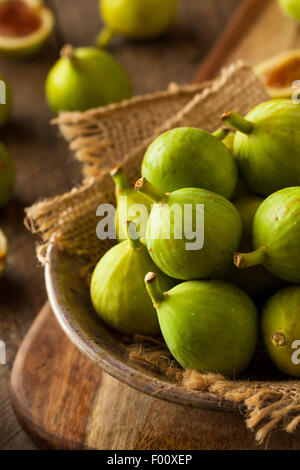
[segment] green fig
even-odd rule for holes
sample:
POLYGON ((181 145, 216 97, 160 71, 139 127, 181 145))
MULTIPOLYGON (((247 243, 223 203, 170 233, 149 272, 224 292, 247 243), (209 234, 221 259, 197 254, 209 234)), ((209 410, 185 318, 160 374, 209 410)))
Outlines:
POLYGON ((99 35, 97 41, 98 45, 102 47, 107 45, 115 33, 120 34, 132 39, 141 39, 150 38, 158 36, 167 30, 171 26, 177 12, 177 0, 109 0, 100 0, 99 4, 102 17, 107 26, 99 35))
POLYGON ((206 189, 222 195, 226 198, 230 199, 233 195, 237 183, 238 173, 237 165, 228 149, 221 141, 227 134, 227 131, 219 130, 213 135, 199 129, 190 127, 176 128, 166 132, 159 136, 149 147, 145 154, 142 164, 142 176, 162 191, 169 192, 184 188, 188 188, 193 187, 206 189))
POLYGON ((139 193, 132 188, 130 188, 127 178, 123 170, 120 166, 117 166, 110 172, 115 184, 115 192, 117 204, 116 211, 116 231, 118 240, 121 241, 127 239, 127 231, 125 223, 128 220, 134 221, 137 225, 137 230, 141 238, 146 237, 146 229, 149 213, 150 215, 152 202, 148 197, 141 193, 139 193), (142 206, 139 211, 138 207, 140 204, 142 206))
POLYGON ((285 188, 269 196, 259 207, 254 218, 253 227, 253 236, 252 240, 254 252, 246 253, 236 253, 234 259, 235 265, 239 268, 246 268, 262 264, 272 273, 280 279, 293 283, 300 283, 300 187, 292 187, 290 188, 285 188))
POLYGON ((291 18, 299 22, 300 22, 300 7, 299 0, 279 0, 279 3, 284 13, 291 18))
POLYGON ((54 29, 55 22, 53 13, 50 9, 45 7, 42 0, 1 0, 0 5, 0 52, 6 55, 18 58, 25 58, 37 55, 41 50, 49 38, 54 29))
POLYGON ((15 178, 15 170, 13 162, 9 154, 4 146, 0 143, 0 207, 3 207, 7 203, 10 198, 12 194, 15 178))
POLYGON ((10 87, 6 81, 1 77, 0 78, 1 88, 2 94, 1 92, 0 114, 0 126, 3 126, 8 120, 11 114, 12 109, 13 99, 12 91, 10 87))
POLYGON ((289 100, 280 99, 264 102, 256 107, 244 118, 235 112, 225 113, 222 117, 225 122, 239 131, 235 135, 233 150, 245 181, 254 192, 263 196, 267 196, 280 189, 286 187, 300 185, 300 106, 289 100))
POLYGON ((52 68, 49 73, 46 82, 46 92, 49 104, 53 111, 57 113, 60 111, 83 111, 87 109, 104 105, 114 102, 119 102, 132 96, 132 89, 130 80, 124 68, 109 54, 105 51, 93 48, 85 47, 74 49, 69 45, 65 45, 61 52, 61 57, 52 68))
POLYGON ((232 256, 240 243, 242 232, 242 226, 241 219, 237 210, 230 202, 218 194, 199 188, 192 188, 182 189, 166 194, 156 188, 143 177, 136 184, 135 188, 150 197, 154 202, 147 226, 146 240, 149 252, 156 265, 165 273, 172 277, 183 280, 187 280, 222 277, 225 271, 232 262, 232 256))
POLYGON ((164 293, 160 286, 156 274, 148 273, 145 279, 147 289, 157 311, 160 327, 166 343, 172 354, 182 367, 186 369, 193 369, 202 373, 212 372, 232 376, 240 374, 249 364, 252 358, 256 347, 258 335, 258 313, 252 300, 240 289, 227 283, 219 281, 193 281, 185 282, 164 293))
MULTIPOLYGON (((243 270, 239 270, 233 263, 226 274, 225 279, 241 288, 251 296, 255 298, 270 295, 280 288, 284 286, 284 282, 277 278, 262 266, 256 266, 243 270)), ((243 228, 243 234, 241 244, 239 250, 245 252, 252 250, 252 239, 253 221, 257 210, 264 200, 260 197, 248 195, 233 200, 233 203, 239 212, 242 220, 243 228)))
POLYGON ((277 368, 281 371, 292 376, 300 377, 300 286, 291 286, 279 291, 269 300, 264 308, 262 316, 262 330, 265 346, 272 361, 277 368))
POLYGON ((7 239, 3 231, 0 228, 0 275, 1 277, 5 268, 7 252, 8 250, 8 246, 7 239))
MULTIPOLYGON (((150 270, 157 269, 150 257, 146 248, 141 243, 136 230, 136 226, 132 221, 126 224, 128 239, 110 249, 99 261, 92 275, 90 290, 91 300, 98 315, 110 326, 122 333, 132 335, 136 334, 155 335, 160 333, 156 312, 147 294, 144 283, 145 274, 150 270)), ((162 287, 165 291, 175 285, 176 281, 159 272, 159 279, 162 287)))

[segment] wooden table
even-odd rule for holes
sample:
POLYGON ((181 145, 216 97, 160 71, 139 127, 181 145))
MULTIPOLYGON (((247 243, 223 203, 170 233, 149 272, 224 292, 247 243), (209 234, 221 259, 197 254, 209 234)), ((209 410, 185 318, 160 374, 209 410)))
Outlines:
MULTIPOLYGON (((14 199, 0 212, 0 226, 5 230, 10 242, 10 252, 6 273, 0 284, 0 339, 6 341, 8 365, 0 365, 0 449, 36 449, 34 445, 21 429, 16 421, 10 402, 9 389, 9 375, 16 352, 34 317, 46 299, 42 270, 36 261, 33 237, 23 227, 23 210, 39 198, 49 197, 64 192, 80 181, 80 170, 68 151, 66 143, 57 135, 57 130, 48 124, 52 116, 45 101, 44 85, 48 70, 56 59, 60 48, 65 42, 78 46, 91 44, 101 25, 98 13, 98 0, 48 0, 48 4, 54 10, 57 20, 55 33, 50 44, 39 58, 21 62, 0 58, 0 72, 10 83, 14 91, 15 103, 13 116, 10 123, 0 131, 0 138, 10 150, 17 166, 17 180, 14 199)), ((200 63, 241 0, 180 0, 180 11, 177 22, 169 35, 154 41, 135 43, 116 38, 110 47, 111 51, 127 69, 132 76, 135 95, 165 88, 171 80, 183 83, 191 81, 200 63)))

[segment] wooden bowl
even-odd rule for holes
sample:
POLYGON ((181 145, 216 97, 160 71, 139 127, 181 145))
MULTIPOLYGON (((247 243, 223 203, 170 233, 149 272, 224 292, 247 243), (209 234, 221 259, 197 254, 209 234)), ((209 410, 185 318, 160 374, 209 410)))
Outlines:
POLYGON ((118 336, 101 321, 94 311, 89 296, 89 290, 83 279, 79 275, 82 261, 59 250, 55 245, 51 245, 48 251, 48 262, 45 269, 46 286, 50 302, 57 319, 67 336, 82 352, 107 373, 137 390, 167 401, 192 407, 228 411, 240 411, 231 402, 217 398, 213 395, 208 393, 195 392, 173 382, 163 375, 150 370, 129 358, 127 349, 118 336))

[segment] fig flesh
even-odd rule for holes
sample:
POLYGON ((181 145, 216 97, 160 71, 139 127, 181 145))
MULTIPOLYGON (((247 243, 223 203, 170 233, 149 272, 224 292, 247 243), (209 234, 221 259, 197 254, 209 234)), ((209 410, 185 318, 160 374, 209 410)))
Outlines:
MULTIPOLYGON (((157 269, 150 257, 147 250, 136 236, 136 225, 130 221, 127 225, 128 233, 128 240, 122 242, 112 248, 101 258, 93 272, 90 289, 91 300, 96 311, 100 318, 111 327, 122 333, 130 335, 138 334, 155 335, 160 333, 156 312, 147 294, 144 283, 144 278, 149 269, 157 269)), ((175 285, 176 281, 163 273, 158 274, 162 289, 167 290, 175 285)))
POLYGON ((15 168, 12 159, 4 146, 0 142, 0 208, 4 206, 8 201, 11 197, 15 180, 15 168))
POLYGON ((194 281, 184 282, 165 293, 161 290, 157 276, 153 273, 148 273, 145 279, 147 289, 157 311, 160 327, 167 345, 174 357, 184 369, 193 369, 202 373, 219 373, 233 377, 241 373, 249 365, 254 353, 258 336, 258 313, 252 300, 240 289, 227 283, 219 281, 194 281))
POLYGON ((65 45, 61 52, 61 57, 55 64, 49 72, 46 82, 46 92, 49 104, 53 111, 57 113, 60 111, 82 111, 91 108, 106 105, 112 102, 118 102, 131 97, 132 93, 131 83, 126 71, 112 56, 105 51, 93 48, 85 47, 74 49, 69 45, 65 45))
POLYGON ((145 154, 142 165, 142 175, 151 183, 164 192, 170 192, 182 188, 197 187, 209 190, 218 193, 228 199, 232 197, 237 183, 238 173, 236 162, 226 147, 220 140, 228 134, 224 131, 217 131, 215 135, 210 134, 200 129, 189 127, 176 128, 166 132, 159 136, 149 147, 145 154))
POLYGON ((280 189, 286 187, 300 185, 300 106, 289 100, 271 100, 257 105, 244 119, 235 112, 225 113, 222 117, 225 122, 238 130, 235 137, 233 151, 238 163, 245 181, 254 192, 263 196, 267 196, 280 189))
MULTIPOLYGON (((262 266, 256 266, 243 270, 238 269, 232 262, 232 266, 228 270, 225 277, 225 280, 234 284, 244 290, 247 294, 256 299, 263 298, 274 293, 275 291, 284 286, 284 282, 279 279, 262 266)), ((242 241, 240 247, 240 251, 246 252, 252 250, 252 241, 253 221, 257 210, 264 200, 259 197, 251 195, 243 196, 233 200, 233 203, 239 212, 242 220, 243 228, 243 232, 242 241)))
POLYGON ((166 194, 160 191, 145 179, 141 178, 136 184, 135 188, 152 198, 154 202, 147 226, 146 240, 149 252, 156 265, 165 273, 172 277, 183 280, 188 280, 210 278, 222 278, 227 268, 232 262, 232 256, 240 242, 242 234, 242 225, 240 215, 234 206, 227 200, 218 194, 199 188, 190 188, 182 189, 166 194))
POLYGON ((0 51, 10 56, 17 57, 30 57, 39 53, 45 44, 54 29, 54 17, 50 9, 46 8, 41 0, 2 0, 0 3, 0 51))
POLYGON ((115 184, 115 192, 117 204, 116 205, 116 230, 118 241, 123 241, 127 239, 127 230, 125 224, 128 220, 135 222, 137 225, 137 230, 141 238, 146 237, 146 229, 148 218, 143 216, 145 208, 148 216, 150 215, 152 202, 148 197, 141 193, 139 193, 132 188, 130 188, 127 178, 121 167, 117 166, 110 172, 115 184), (140 212, 138 209, 138 205, 142 205, 140 212))
POLYGON ((106 46, 110 41, 112 36, 116 33, 120 34, 132 39, 141 39, 150 38, 158 36, 167 30, 172 24, 177 12, 177 0, 145 0, 110 0, 101 0, 99 1, 101 15, 107 27, 99 34, 98 41, 99 46, 106 46))
POLYGON ((277 292, 267 303, 263 309, 262 320, 262 330, 265 346, 272 361, 277 368, 281 371, 292 376, 300 377, 300 286, 291 286, 277 292))
POLYGON ((285 188, 269 196, 259 207, 254 218, 253 227, 253 251, 249 253, 235 253, 234 262, 238 268, 246 268, 261 264, 277 277, 283 280, 293 283, 300 283, 300 187, 293 187, 289 188, 285 188))

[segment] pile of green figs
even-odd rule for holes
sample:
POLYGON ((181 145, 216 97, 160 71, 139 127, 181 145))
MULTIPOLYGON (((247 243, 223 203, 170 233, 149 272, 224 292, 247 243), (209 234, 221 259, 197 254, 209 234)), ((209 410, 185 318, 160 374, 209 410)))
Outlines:
POLYGON ((92 276, 90 291, 93 305, 100 318, 109 326, 126 335, 162 335, 172 355, 183 368, 196 370, 202 373, 219 373, 235 378, 249 366, 255 352, 260 333, 264 340, 265 352, 279 370, 292 376, 300 377, 300 105, 281 99, 261 103, 244 117, 233 111, 223 113, 223 127, 211 134, 201 129, 191 127, 175 128, 163 133, 148 147, 142 162, 140 179, 131 185, 122 168, 116 167, 111 173, 115 185, 116 203, 115 232, 118 242, 99 261, 92 276), (146 209, 147 217, 142 216, 141 206, 146 209))

